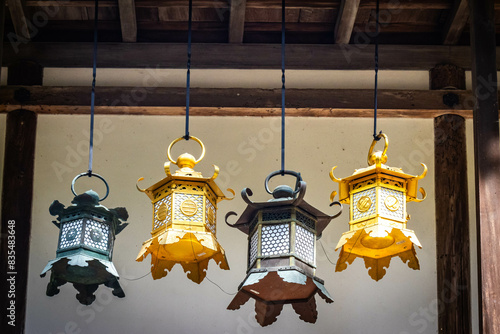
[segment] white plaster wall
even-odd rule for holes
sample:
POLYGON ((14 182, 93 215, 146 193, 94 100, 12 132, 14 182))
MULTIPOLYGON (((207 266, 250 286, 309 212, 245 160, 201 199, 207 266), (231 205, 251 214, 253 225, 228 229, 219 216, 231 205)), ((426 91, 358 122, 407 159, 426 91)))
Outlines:
MULTIPOLYGON (((416 250, 422 267, 420 271, 411 270, 398 259, 393 259, 385 277, 379 283, 370 279, 362 261, 358 259, 343 272, 337 274, 318 244, 317 254, 317 276, 323 279, 335 302, 329 305, 317 296, 318 322, 313 325, 300 321, 290 306, 285 306, 276 323, 262 329, 254 320, 253 301, 236 311, 225 310, 232 298, 207 280, 198 285, 188 280, 180 267, 176 266, 165 278, 154 281, 150 276, 134 281, 125 279, 141 277, 148 272, 150 257, 140 264, 134 261, 143 241, 150 237, 151 205, 148 197, 135 189, 136 179, 145 176, 142 186, 149 186, 164 177, 163 165, 168 144, 183 133, 183 117, 113 116, 96 116, 94 171, 108 179, 112 194, 102 203, 108 207, 126 206, 130 214, 129 225, 117 238, 114 250, 114 263, 122 277, 120 281, 127 296, 123 299, 114 298, 106 287, 99 287, 96 302, 90 306, 81 306, 75 298, 76 291, 67 283, 55 297, 44 296, 48 277, 40 278, 39 274, 48 261, 54 258, 57 245, 58 230, 52 223, 48 208, 55 198, 68 206, 72 199, 70 184, 74 176, 87 170, 88 116, 40 115, 38 120, 32 234, 28 288, 26 333, 215 333, 336 333, 351 334, 367 333, 382 334, 437 333, 437 325, 434 196, 433 120, 380 119, 379 128, 390 136, 389 165, 403 167, 407 173, 420 174, 422 169, 419 163, 426 162, 430 173, 420 182, 429 195, 423 203, 410 203, 407 208, 411 216, 408 226, 415 231, 424 248, 416 250)), ((366 157, 371 141, 372 121, 365 119, 287 118, 287 168, 301 172, 308 185, 306 200, 325 212, 334 212, 328 205, 330 192, 339 188, 327 175, 331 167, 337 165, 336 175, 341 178, 351 175, 355 168, 366 167, 366 157)), ((238 194, 244 186, 253 189, 255 201, 269 199, 263 188, 264 177, 272 171, 279 169, 279 118, 193 117, 191 121, 191 134, 201 138, 207 147, 207 154, 198 169, 210 176, 213 163, 222 168, 218 181, 221 188, 232 187, 238 194), (254 136, 258 146, 250 146, 254 136)), ((225 225, 222 218, 229 211, 242 212, 245 206, 239 195, 232 201, 220 202, 218 216, 218 240, 225 249, 231 269, 225 272, 211 262, 207 276, 227 291, 234 293, 245 275, 247 250, 246 235, 225 225)), ((325 231, 321 240, 332 261, 336 262, 338 255, 334 248, 342 233, 348 229, 348 206, 341 217, 333 221, 325 231)), ((104 188, 96 181, 84 179, 77 184, 77 190, 83 191, 90 187, 102 194, 104 188)), ((174 155, 184 151, 199 152, 194 143, 181 142, 174 155)))
MULTIPOLYGON (((281 70, 236 69, 191 69, 191 86, 202 88, 257 88, 268 89, 281 87, 281 70)), ((286 70, 286 88, 333 89, 374 89, 374 71, 361 70, 286 70)), ((186 83, 186 69, 159 69, 151 68, 123 69, 97 68, 96 86, 163 87, 184 87, 186 83)), ((425 90, 429 89, 428 71, 410 71, 380 70, 379 75, 379 89, 396 89, 425 90)), ((90 86, 92 81, 92 68, 44 68, 44 86, 90 86)))

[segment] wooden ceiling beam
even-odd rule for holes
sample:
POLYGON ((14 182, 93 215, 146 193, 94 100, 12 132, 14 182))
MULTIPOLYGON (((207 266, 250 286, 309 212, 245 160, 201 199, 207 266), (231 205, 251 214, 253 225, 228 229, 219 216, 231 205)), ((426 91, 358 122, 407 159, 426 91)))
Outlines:
POLYGON ((10 14, 14 27, 15 32, 19 39, 25 42, 30 41, 30 34, 28 28, 26 17, 24 11, 23 5, 21 0, 6 0, 7 4, 9 8, 10 14))
POLYGON ((359 7, 360 0, 342 0, 340 9, 338 15, 335 28, 335 44, 347 44, 349 43, 354 26, 359 7))
POLYGON ((451 13, 448 19, 447 23, 443 32, 443 44, 448 45, 453 45, 457 44, 467 23, 469 16, 468 0, 455 0, 451 13))
MULTIPOLYGON (((204 88, 191 88, 191 114, 202 116, 280 116, 281 89, 246 89, 230 88, 226 89, 204 88)), ((96 112, 100 114, 180 115, 185 115, 185 88, 131 87, 96 87, 96 112), (138 98, 147 95, 146 99, 138 98)), ((373 91, 364 89, 287 89, 287 116, 334 117, 373 117, 373 91)), ((473 99, 470 91, 460 90, 453 91, 459 102, 452 108, 443 103, 443 96, 451 92, 444 90, 380 90, 378 97, 379 117, 430 118, 449 113, 454 113, 470 119, 472 113, 473 99)), ((45 114, 89 114, 89 87, 13 86, 0 87, 0 112, 8 112, 22 106, 15 98, 16 92, 21 88, 29 90, 31 100, 23 102, 23 108, 45 114)))
POLYGON ((229 43, 243 43, 245 19, 246 6, 247 0, 231 0, 230 18, 229 25, 229 43))
MULTIPOLYGON (((199 44, 195 43, 192 47, 192 68, 233 69, 279 69, 280 45, 270 44, 243 44, 215 43, 199 44)), ((286 69, 328 69, 332 70, 365 69, 372 69, 374 46, 366 44, 332 45, 307 44, 309 45, 287 44, 286 69)), ((185 68, 185 43, 178 44, 150 43, 99 43, 99 68, 185 68)), ((380 45, 380 69, 407 70, 428 70, 441 63, 454 64, 466 70, 471 68, 471 54, 469 46, 415 45, 380 45)), ((19 45, 19 50, 15 51, 10 43, 4 43, 3 66, 7 66, 20 59, 29 59, 38 63, 44 67, 88 67, 92 56, 92 43, 30 43, 19 45)), ((497 68, 500 69, 500 56, 497 60, 497 68)))
POLYGON ((123 42, 137 42, 137 24, 135 4, 135 0, 118 0, 119 13, 122 37, 123 42))

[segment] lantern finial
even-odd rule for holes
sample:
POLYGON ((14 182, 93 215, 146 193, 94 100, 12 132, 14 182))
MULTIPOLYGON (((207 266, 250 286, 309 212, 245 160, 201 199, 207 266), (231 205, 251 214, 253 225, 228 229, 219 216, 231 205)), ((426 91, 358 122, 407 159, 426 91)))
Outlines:
MULTIPOLYGON (((351 204, 350 217, 350 230, 342 235, 336 249, 342 248, 336 267, 336 271, 342 271, 358 257, 363 258, 372 278, 377 281, 384 276, 389 265, 392 257, 398 256, 413 269, 420 269, 414 246, 422 247, 414 232, 406 228, 407 222, 410 218, 406 211, 406 203, 411 201, 420 202, 426 197, 423 188, 418 189, 418 180, 426 176, 427 168, 423 163, 424 171, 420 176, 416 176, 404 173, 401 168, 396 168, 385 165, 387 161, 388 137, 381 132, 380 137, 384 139, 385 145, 383 151, 373 152, 377 140, 373 140, 368 155, 368 161, 369 167, 356 170, 352 176, 342 179, 336 178, 333 173, 335 166, 330 173, 331 179, 339 184, 339 202, 351 204), (417 189, 423 195, 422 199, 417 198, 417 189)), ((332 200, 336 195, 335 191, 331 195, 332 200)))

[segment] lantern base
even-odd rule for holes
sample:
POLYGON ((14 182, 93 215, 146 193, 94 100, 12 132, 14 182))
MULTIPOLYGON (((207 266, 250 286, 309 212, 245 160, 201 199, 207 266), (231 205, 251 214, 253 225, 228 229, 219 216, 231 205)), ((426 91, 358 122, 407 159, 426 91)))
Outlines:
POLYGON ((331 297, 323 285, 323 281, 316 277, 307 275, 306 273, 297 267, 281 267, 275 268, 255 269, 251 270, 239 288, 238 292, 227 308, 233 310, 239 309, 244 304, 251 298, 256 299, 255 308, 257 322, 262 326, 266 326, 274 323, 281 312, 284 304, 291 304, 300 319, 306 322, 315 323, 317 319, 317 314, 315 296, 317 292, 328 304, 333 302, 331 297))
POLYGON ((112 294, 120 298, 126 297, 118 281, 119 276, 112 262, 105 260, 99 259, 83 254, 76 254, 60 258, 57 258, 49 262, 40 275, 42 277, 46 276, 47 271, 51 270, 51 274, 50 281, 47 286, 46 295, 53 296, 59 293, 59 286, 69 283, 73 283, 73 285, 79 292, 76 296, 80 303, 86 305, 90 305, 97 297, 93 294, 101 283, 108 287, 113 289, 112 294))
POLYGON ((142 248, 136 260, 140 262, 151 253, 151 271, 153 279, 159 279, 167 275, 174 265, 178 263, 183 267, 184 272, 188 272, 187 277, 198 284, 202 282, 206 276, 206 272, 209 260, 212 259, 218 264, 221 269, 230 270, 223 249, 219 244, 213 234, 209 232, 198 232, 172 229, 168 229, 143 243, 142 248))
POLYGON ((347 264, 351 264, 358 257, 363 258, 370 277, 377 281, 384 277, 387 272, 384 268, 388 268, 390 264, 391 258, 399 256, 404 263, 408 263, 408 267, 416 270, 420 269, 418 258, 417 259, 414 245, 421 246, 413 230, 399 229, 381 225, 377 225, 368 228, 347 232, 343 234, 337 246, 336 250, 342 246, 340 255, 336 265, 336 271, 339 272, 347 269, 347 264))

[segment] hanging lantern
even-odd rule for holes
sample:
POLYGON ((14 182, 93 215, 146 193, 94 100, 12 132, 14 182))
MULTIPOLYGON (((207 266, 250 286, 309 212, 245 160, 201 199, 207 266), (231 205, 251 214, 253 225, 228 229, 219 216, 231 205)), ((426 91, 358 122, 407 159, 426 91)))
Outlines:
MULTIPOLYGON (((316 252, 316 240, 332 219, 341 214, 329 217, 303 200, 307 184, 301 180, 300 174, 292 171, 275 171, 268 176, 265 183, 266 191, 274 197, 266 202, 254 203, 247 197, 252 195, 252 191, 246 187, 241 193, 243 200, 249 205, 234 225, 228 224, 227 217, 237 214, 231 211, 226 215, 226 224, 248 234, 248 265, 247 276, 241 284, 238 292, 227 308, 231 310, 237 310, 251 298, 255 299, 256 319, 261 326, 266 326, 275 322, 282 309, 284 304, 290 304, 303 321, 312 323, 316 322, 317 316, 315 297, 317 292, 328 304, 333 302, 322 280, 315 276, 316 252), (297 177, 296 189, 283 185, 276 187, 272 193, 268 189, 268 179, 279 174, 288 174, 297 177)), ((338 201, 332 204, 341 205, 338 201)))
POLYGON ((53 221, 60 231, 56 258, 48 263, 41 273, 41 277, 44 277, 47 271, 51 270, 51 275, 46 292, 47 296, 53 296, 59 293, 59 286, 69 282, 78 290, 77 298, 81 304, 90 305, 95 299, 94 293, 101 283, 114 290, 112 294, 122 299, 125 295, 118 281, 119 276, 112 262, 111 263, 115 236, 129 224, 120 222, 128 219, 128 214, 125 208, 108 209, 98 203, 107 197, 109 193, 109 188, 105 180, 97 174, 84 173, 77 176, 72 183, 72 191, 75 196, 70 207, 65 208, 58 200, 53 202, 49 209, 50 214, 57 217, 57 221, 53 221), (96 176, 105 183, 107 190, 106 196, 100 199, 97 193, 91 190, 79 195, 75 194, 74 187, 75 181, 82 176, 96 176))
MULTIPOLYGON (((197 161, 191 154, 185 153, 178 157, 177 161, 173 160, 170 152, 173 145, 185 137, 180 137, 172 142, 168 148, 168 160, 164 166, 167 177, 146 189, 142 189, 137 186, 138 190, 146 193, 153 203, 152 238, 144 242, 136 260, 141 261, 151 253, 151 270, 153 279, 159 279, 167 275, 174 265, 180 263, 185 272, 189 272, 186 277, 199 284, 205 278, 209 260, 213 259, 222 269, 230 270, 223 249, 216 240, 216 221, 217 203, 227 198, 214 181, 219 172, 219 168, 214 165, 215 171, 212 177, 204 178, 202 174, 193 170, 194 166, 202 160, 205 154, 205 148, 202 142, 196 137, 188 136, 201 146, 202 154, 197 161), (170 162, 180 167, 173 175, 170 171, 170 162)), ((234 191, 227 189, 234 194, 234 191)), ((144 179, 140 178, 138 182, 144 179)))
MULTIPOLYGON (((390 264, 391 258, 397 256, 412 269, 416 270, 420 269, 414 246, 422 247, 413 230, 406 229, 407 221, 411 218, 406 212, 406 203, 411 201, 420 202, 425 199, 426 194, 423 188, 418 189, 424 198, 417 199, 418 180, 424 178, 427 172, 427 166, 422 163, 424 170, 420 176, 415 176, 404 173, 401 169, 384 165, 387 161, 388 137, 382 133, 380 135, 386 143, 383 151, 372 152, 377 141, 373 141, 368 154, 368 161, 369 167, 357 170, 352 176, 342 179, 338 179, 334 176, 333 172, 336 167, 331 168, 330 176, 332 180, 339 183, 339 202, 350 204, 350 230, 343 234, 336 248, 342 247, 336 266, 336 271, 342 271, 358 257, 364 258, 366 268, 370 268, 368 272, 372 279, 378 281, 384 276, 390 264)), ((332 201, 338 192, 334 191, 331 196, 332 201)))

